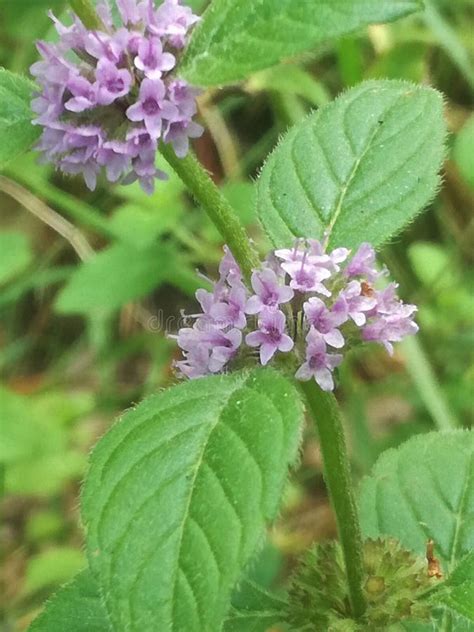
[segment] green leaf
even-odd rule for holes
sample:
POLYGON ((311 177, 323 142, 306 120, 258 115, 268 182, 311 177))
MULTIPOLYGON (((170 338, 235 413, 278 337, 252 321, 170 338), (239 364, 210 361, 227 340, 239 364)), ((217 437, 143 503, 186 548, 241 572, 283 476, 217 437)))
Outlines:
POLYGON ((27 399, 1 386, 0 387, 0 436, 0 464, 8 464, 23 459, 30 459, 41 447, 41 432, 36 423, 36 417, 29 409, 27 399))
MULTIPOLYGON (((7 282, 25 269, 32 260, 32 253, 26 235, 20 232, 12 231, 5 231, 0 234, 0 284, 7 282)), ((1 137, 1 129, 0 131, 0 139, 1 137)))
POLYGON ((121 206, 116 210, 110 220, 110 227, 114 235, 121 241, 130 246, 139 250, 150 248, 160 234, 167 232, 171 232, 181 219, 183 207, 170 206, 165 209, 161 208, 152 210, 138 203, 129 203, 121 206))
POLYGON ((7 163, 28 149, 40 135, 40 128, 31 125, 32 115, 30 104, 34 89, 34 84, 26 78, 0 68, 0 170, 4 167, 7 163))
POLYGON ((347 34, 370 24, 391 21, 420 9, 423 3, 417 0, 317 0, 268 0, 214 0, 204 14, 202 20, 193 33, 180 72, 191 82, 197 85, 214 85, 232 82, 242 79, 254 72, 274 65, 284 59, 312 50, 321 42, 347 34))
POLYGON ((402 545, 422 555, 425 551, 427 540, 431 538, 435 543, 435 555, 440 558, 445 575, 453 570, 457 564, 474 546, 474 433, 460 430, 456 431, 424 434, 412 438, 397 450, 390 450, 383 454, 375 465, 372 475, 363 481, 360 498, 360 514, 363 531, 367 537, 375 538, 381 535, 390 535, 399 539, 402 545))
POLYGON ((456 138, 453 151, 453 157, 463 177, 470 185, 474 190, 474 154, 473 150, 474 144, 474 115, 471 116, 460 131, 456 138))
POLYGON ((89 569, 80 573, 68 584, 62 588, 49 600, 41 614, 35 619, 30 627, 29 632, 81 632, 113 632, 108 622, 106 611, 102 603, 97 585, 89 569))
POLYGON ((367 81, 349 91, 290 130, 265 164, 258 182, 257 210, 264 228, 275 246, 287 246, 297 237, 322 237, 326 230, 330 233, 329 246, 357 247, 363 240, 379 245, 401 230, 432 198, 439 184, 438 174, 444 154, 445 129, 442 112, 443 104, 440 94, 431 89, 401 81, 367 81))
POLYGON ((442 595, 441 599, 448 607, 464 617, 474 624, 474 551, 464 557, 448 578, 445 585, 448 589, 447 593, 442 595))
POLYGON ((75 574, 84 568, 85 564, 84 554, 79 550, 69 547, 59 547, 47 550, 29 559, 26 571, 26 575, 25 582, 22 589, 22 596, 30 595, 50 587, 56 587, 71 579, 75 574))
POLYGON ((436 286, 451 287, 455 279, 452 269, 450 269, 450 258, 449 254, 443 247, 438 244, 420 241, 411 244, 408 251, 408 255, 414 270, 418 278, 424 285, 429 286, 436 284, 436 286))
POLYGON ((319 107, 326 104, 330 101, 330 96, 328 91, 324 84, 316 79, 307 71, 301 67, 291 64, 283 64, 255 74, 250 78, 246 85, 247 91, 274 91, 286 94, 299 96, 305 99, 313 106, 319 107))
POLYGON ((83 495, 83 520, 87 530, 87 546, 91 568, 102 587, 111 621, 118 630, 156 632, 156 622, 160 621, 160 632, 219 631, 228 609, 232 588, 262 537, 265 523, 275 516, 289 465, 294 460, 299 443, 302 409, 297 391, 282 375, 271 369, 258 369, 188 382, 151 397, 125 416, 102 440, 94 451, 83 495))
POLYGON ((286 610, 286 602, 277 596, 271 593, 251 580, 246 579, 241 582, 238 595, 233 600, 233 604, 224 626, 224 632, 265 632, 273 625, 282 621, 284 618, 286 610), (245 600, 238 601, 239 594, 245 594, 245 600))
POLYGON ((234 592, 231 601, 231 607, 224 625, 224 632, 265 632, 274 624, 280 622, 284 619, 287 605, 285 599, 272 593, 269 589, 281 569, 282 561, 282 554, 269 543, 250 562, 247 569, 234 592))
POLYGON ((96 311, 112 311, 131 301, 147 294, 164 280, 170 269, 170 256, 169 249, 161 245, 156 244, 146 249, 140 250, 126 244, 116 244, 102 251, 89 261, 79 266, 59 295, 56 302, 56 308, 63 313, 88 313, 96 311))
POLYGON ((40 401, 37 397, 19 395, 0 386, 0 463, 5 464, 5 490, 11 494, 31 494, 45 496, 59 492, 63 487, 65 482, 82 475, 85 468, 86 457, 76 448, 69 447, 70 438, 65 428, 58 424, 58 417, 45 414, 44 406, 37 406, 40 401))

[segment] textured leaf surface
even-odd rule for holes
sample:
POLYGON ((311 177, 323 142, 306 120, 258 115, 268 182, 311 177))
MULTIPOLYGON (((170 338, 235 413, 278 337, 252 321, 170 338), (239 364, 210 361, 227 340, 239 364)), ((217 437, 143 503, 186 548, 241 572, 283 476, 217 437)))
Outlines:
POLYGON ((34 84, 26 78, 0 68, 0 169, 4 167, 7 163, 28 149, 40 135, 40 128, 31 125, 32 115, 30 104, 34 88, 34 84))
POLYGON ((398 538, 404 546, 423 555, 429 538, 433 539, 445 573, 452 572, 461 558, 474 548, 474 433, 467 431, 442 432, 416 436, 397 449, 384 453, 375 466, 372 475, 364 480, 361 490, 360 507, 362 528, 368 538, 386 534, 398 538))
POLYGON ((378 246, 403 228, 432 198, 439 184, 438 174, 444 153, 445 126, 443 121, 441 96, 435 90, 400 81, 368 81, 349 91, 290 130, 265 164, 258 183, 257 209, 263 226, 273 243, 279 247, 289 245, 295 237, 308 236, 321 238, 326 230, 330 233, 330 245, 354 247, 366 240, 378 246))
POLYGON ((196 85, 214 85, 241 80, 253 72, 273 65, 284 59, 310 50, 323 41, 344 35, 369 24, 394 20, 422 8, 420 0, 217 0, 213 0, 192 36, 181 70, 183 75, 196 85))
POLYGON ((35 619, 30 627, 28 632, 78 632, 113 632, 108 622, 105 608, 102 603, 96 583, 90 571, 86 570, 75 577, 72 581, 57 592, 46 605, 42 613, 35 619))
POLYGON ((233 598, 233 605, 224 627, 224 632, 265 632, 273 625, 283 620, 286 604, 282 599, 266 590, 251 580, 245 580, 241 583, 239 593, 233 598), (244 595, 244 599, 239 599, 239 595, 244 595))
POLYGON ((474 625, 474 551, 473 551, 465 557, 453 571, 446 582, 448 590, 447 594, 443 598, 444 603, 450 608, 467 619, 474 625))
POLYGON ((214 632, 220 629, 228 609, 231 589, 261 538, 266 521, 275 515, 289 464, 296 457, 302 412, 297 392, 285 378, 273 370, 258 370, 187 382, 150 398, 124 416, 98 445, 93 454, 83 497, 83 517, 87 532, 87 543, 90 565, 103 590, 108 611, 116 629, 143 632, 156 632, 156 621, 160 622, 160 632, 214 632))

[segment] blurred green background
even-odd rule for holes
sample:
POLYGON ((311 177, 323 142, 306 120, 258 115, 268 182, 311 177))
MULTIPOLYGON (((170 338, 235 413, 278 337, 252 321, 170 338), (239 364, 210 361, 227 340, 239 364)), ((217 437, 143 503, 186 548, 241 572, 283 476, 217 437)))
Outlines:
MULTIPOLYGON (((165 335, 176 331, 180 309, 195 310, 193 295, 200 282, 194 270, 213 276, 223 247, 219 235, 173 175, 148 198, 137 187, 101 186, 91 194, 79 179, 68 179, 39 163, 33 152, 9 164, 0 175, 0 447, 1 528, 0 631, 24 631, 46 597, 84 565, 78 506, 79 487, 87 466, 87 452, 119 413, 149 394, 174 382, 172 362, 177 356, 176 346, 165 335)), ((474 375, 473 348, 474 301, 473 286, 474 118, 471 113, 474 82, 474 3, 470 0, 426 0, 426 12, 389 25, 374 26, 353 37, 317 48, 312 55, 255 75, 239 86, 204 93, 200 98, 200 118, 208 131, 195 145, 196 153, 235 206, 262 253, 268 248, 256 222, 252 181, 281 134, 313 108, 321 107, 341 91, 367 78, 402 78, 434 86, 445 94, 449 134, 443 185, 431 207, 382 253, 406 300, 419 304, 420 336, 398 348, 393 359, 376 347, 353 354, 341 373, 339 395, 345 411, 356 479, 367 473, 380 452, 419 432, 472 424, 474 375)), ((300 470, 289 483, 284 511, 270 535, 270 544, 261 569, 266 581, 289 570, 295 558, 310 542, 333 536, 335 530, 322 479, 317 439, 308 427, 300 470)), ((36 59, 35 39, 53 37, 47 9, 63 14, 64 0, 0 0, 0 66, 24 74, 36 59)), ((193 7, 200 12, 207 2, 194 0, 193 7)))

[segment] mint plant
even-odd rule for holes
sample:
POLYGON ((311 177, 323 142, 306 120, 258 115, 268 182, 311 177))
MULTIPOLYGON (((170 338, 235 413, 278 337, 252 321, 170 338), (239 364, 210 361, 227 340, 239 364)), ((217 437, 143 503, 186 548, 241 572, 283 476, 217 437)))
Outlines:
MULTIPOLYGON (((423 8, 419 0, 259 0, 214 0, 200 19, 177 0, 118 0, 113 4, 71 0, 72 23, 67 26, 53 16, 60 43, 37 45, 43 59, 32 67, 38 86, 4 71, 0 72, 0 123, 8 147, 0 153, 1 162, 29 147, 43 129, 38 149, 63 172, 82 175, 91 189, 103 170, 108 181, 126 184, 137 179, 148 194, 164 173, 154 165, 159 152, 207 213, 227 245, 218 281, 195 293, 201 308, 176 335, 184 357, 175 364, 184 381, 152 396, 124 415, 95 446, 80 499, 89 567, 55 595, 29 629, 33 632, 123 632, 264 632, 273 626, 296 632, 319 630, 468 630, 474 627, 472 542, 474 508, 473 437, 467 430, 425 434, 382 456, 355 496, 341 415, 335 394, 339 368, 353 346, 378 341, 391 353, 393 344, 417 332, 416 307, 401 302, 387 268, 376 264, 375 249, 394 238, 431 200, 439 185, 445 137, 441 95, 433 89, 401 81, 369 81, 358 85, 291 128, 268 158, 256 184, 256 212, 274 249, 262 261, 235 211, 190 150, 188 141, 203 132, 195 118, 197 89, 238 81, 292 56, 308 52, 323 41, 348 34, 365 25, 393 20, 423 8), (324 466, 324 476, 337 522, 339 541, 306 552, 283 593, 273 594, 247 578, 265 539, 265 529, 278 515, 289 470, 297 466, 304 414, 316 425, 324 466), (427 542, 440 559, 425 555, 427 542)), ((127 298, 135 293, 133 275, 122 288, 127 298)), ((142 264, 151 267, 155 259, 150 247, 142 264)), ((155 254, 166 269, 166 252, 155 254)))

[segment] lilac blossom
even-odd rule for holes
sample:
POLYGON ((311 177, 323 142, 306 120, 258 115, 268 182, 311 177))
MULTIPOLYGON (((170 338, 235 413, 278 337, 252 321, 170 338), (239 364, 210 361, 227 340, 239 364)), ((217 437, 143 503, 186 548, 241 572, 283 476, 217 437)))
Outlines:
POLYGON ((260 348, 260 360, 263 367, 267 364, 277 351, 288 352, 293 348, 294 343, 291 337, 285 334, 286 322, 285 316, 281 311, 265 310, 260 315, 258 322, 258 330, 247 334, 245 341, 248 346, 260 348))
POLYGON ((332 391, 334 388, 334 382, 332 373, 335 368, 341 364, 343 357, 341 354, 328 354, 326 344, 322 336, 313 328, 311 328, 306 339, 307 344, 306 351, 306 360, 300 367, 294 376, 301 381, 310 381, 313 377, 323 391, 332 391))
POLYGON ((374 248, 368 243, 362 243, 345 270, 346 277, 364 277, 370 281, 374 281, 379 276, 379 272, 375 267, 376 254, 374 248))
POLYGON ((173 74, 176 66, 176 50, 184 46, 190 29, 198 19, 189 8, 181 5, 179 0, 166 0, 156 8, 153 0, 116 0, 120 22, 115 23, 110 4, 104 0, 96 6, 103 25, 102 30, 88 30, 74 13, 71 25, 67 27, 50 12, 50 17, 59 36, 58 44, 38 42, 37 47, 42 59, 31 66, 31 72, 40 87, 31 104, 36 116, 33 123, 44 128, 37 148, 42 154, 42 162, 51 162, 67 174, 82 174, 89 188, 94 188, 101 172, 112 182, 127 184, 138 180, 147 193, 153 192, 156 179, 163 179, 166 175, 154 166, 159 141, 170 144, 178 157, 183 158, 189 150, 189 140, 200 136, 204 129, 193 120, 197 113, 196 99, 198 92, 173 74), (83 128, 97 127, 101 133, 88 138, 86 150, 83 140, 83 128))
POLYGON ((292 299, 294 294, 292 289, 280 283, 276 273, 270 269, 264 269, 260 271, 253 272, 251 279, 251 285, 256 294, 248 299, 245 310, 249 314, 257 314, 268 308, 276 308, 281 304, 286 303, 292 299))
POLYGON ((225 300, 214 303, 210 309, 209 314, 214 321, 221 326, 231 326, 240 329, 246 328, 247 320, 245 315, 246 295, 245 287, 236 286, 231 288, 227 295, 225 300))
POLYGON ((173 47, 179 49, 184 47, 186 42, 186 35, 190 28, 197 22, 199 18, 193 14, 189 7, 181 6, 179 0, 165 0, 155 13, 154 19, 151 19, 149 27, 151 32, 163 37, 167 37, 173 47))
POLYGON ((92 84, 86 79, 80 76, 74 76, 69 79, 66 86, 73 97, 65 102, 64 107, 71 112, 81 112, 96 107, 98 102, 97 86, 92 84))
POLYGON ((290 287, 301 292, 317 292, 326 296, 330 296, 331 292, 323 285, 322 281, 331 277, 330 271, 321 265, 315 264, 304 258, 300 261, 296 261, 283 263, 281 267, 291 277, 290 287))
POLYGON ((139 45, 138 49, 138 53, 134 61, 136 68, 143 72, 148 79, 160 79, 163 73, 170 70, 175 66, 176 60, 172 53, 163 52, 163 47, 159 38, 150 38, 147 40, 142 40, 139 45))
POLYGON ((324 342, 333 347, 338 348, 342 348, 345 342, 342 334, 338 328, 347 320, 347 314, 339 310, 330 310, 320 298, 316 297, 311 297, 303 306, 305 315, 308 322, 313 329, 319 333, 324 342))
POLYGON ((397 284, 391 283, 383 290, 375 293, 376 304, 370 313, 371 317, 368 323, 362 330, 362 337, 363 341, 377 342, 381 343, 385 347, 389 354, 393 354, 393 342, 398 342, 408 335, 413 335, 418 332, 418 327, 414 321, 413 316, 417 310, 416 306, 408 304, 404 304, 397 298, 396 294, 397 284))
POLYGON ((367 296, 362 293, 362 285, 357 281, 351 281, 340 293, 338 298, 332 310, 341 314, 347 314, 354 322, 359 327, 365 324, 367 319, 367 313, 371 311, 377 304, 377 300, 372 296, 367 296))
POLYGON ((177 110, 170 101, 166 100, 166 87, 163 81, 159 79, 144 79, 140 87, 139 100, 127 109, 126 115, 129 120, 135 122, 143 122, 148 133, 152 139, 160 139, 164 118, 172 118, 177 115, 177 110))
POLYGON ((96 72, 96 76, 98 88, 97 95, 97 103, 100 105, 109 105, 117 99, 125 96, 129 93, 132 83, 132 76, 127 69, 120 69, 113 63, 107 59, 100 59, 97 65, 96 72))
POLYGON ((250 288, 245 287, 240 270, 228 247, 219 266, 219 279, 210 291, 201 289, 195 294, 203 312, 190 317, 195 319, 193 327, 179 330, 178 342, 185 358, 176 365, 183 375, 194 378, 230 369, 239 357, 255 362, 255 354, 249 354, 246 348, 259 348, 259 364, 266 365, 271 361, 278 363, 281 353, 293 353, 299 366, 294 377, 301 380, 314 380, 324 390, 334 390, 334 371, 342 362, 343 354, 327 352, 329 348, 349 350, 353 345, 364 342, 379 342, 392 354, 394 343, 409 335, 415 334, 418 328, 413 319, 417 307, 405 304, 397 297, 397 285, 393 283, 380 290, 373 286, 374 281, 381 282, 381 276, 376 270, 371 247, 362 246, 351 259, 349 250, 344 248, 327 251, 319 241, 298 239, 291 249, 281 249, 271 253, 259 269, 252 271, 250 288))

